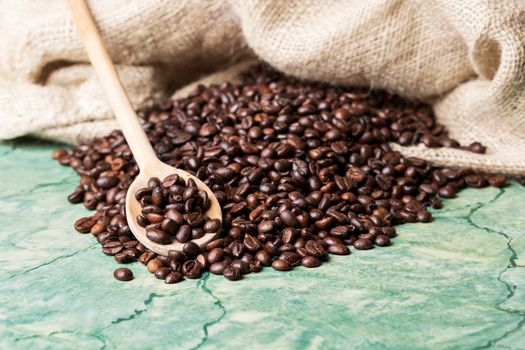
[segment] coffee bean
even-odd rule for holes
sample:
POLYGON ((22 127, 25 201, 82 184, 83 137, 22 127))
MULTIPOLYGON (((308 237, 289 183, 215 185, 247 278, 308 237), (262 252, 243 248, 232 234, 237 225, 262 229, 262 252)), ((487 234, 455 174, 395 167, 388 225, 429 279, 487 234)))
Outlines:
POLYGON ((95 235, 95 236, 105 231, 106 230, 106 226, 104 223, 100 222, 92 226, 90 230, 91 234, 95 235))
POLYGON ((307 255, 308 256, 304 256, 301 261, 301 265, 307 268, 313 268, 317 267, 321 265, 321 261, 317 258, 313 256, 307 255))
POLYGON ((172 241, 171 237, 165 232, 159 229, 154 228, 152 229, 147 230, 146 235, 147 238, 156 243, 163 244, 170 244, 172 241))
POLYGON ((74 204, 82 202, 84 198, 84 190, 81 188, 77 188, 76 190, 69 195, 68 196, 67 198, 70 203, 74 204))
POLYGON ((354 247, 359 250, 365 250, 373 248, 373 244, 371 240, 369 239, 357 239, 353 244, 354 247))
POLYGON ((468 150, 471 152, 482 154, 484 154, 486 151, 486 147, 481 144, 481 143, 478 142, 474 142, 467 146, 467 150, 468 150))
POLYGON ((115 176, 100 176, 96 181, 97 186, 98 186, 103 189, 108 189, 115 186, 119 183, 119 178, 115 176))
POLYGON ((64 149, 59 147, 54 150, 53 149, 52 155, 52 159, 57 160, 66 156, 67 155, 67 151, 64 149))
POLYGON ((183 249, 182 250, 185 255, 190 259, 194 259, 200 252, 200 248, 199 247, 196 243, 192 242, 188 242, 183 245, 183 249))
POLYGON ((301 260, 301 256, 298 254, 294 252, 290 251, 286 251, 282 253, 281 253, 278 259, 286 260, 290 265, 291 266, 296 266, 300 264, 301 260))
POLYGON ((290 211, 288 210, 283 210, 279 215, 281 219, 284 223, 286 225, 289 227, 296 227, 300 226, 296 216, 290 211))
POLYGON ((472 174, 473 175, 469 175, 464 178, 465 182, 468 187, 477 188, 482 188, 486 186, 487 186, 487 180, 482 175, 472 174))
POLYGON ((330 234, 336 237, 343 238, 347 236, 350 232, 350 229, 346 226, 339 226, 335 227, 330 230, 330 234))
POLYGON ((184 243, 189 242, 191 238, 192 232, 191 226, 186 224, 181 226, 180 226, 176 234, 176 238, 179 242, 184 243))
POLYGON ((221 223, 219 219, 209 219, 211 220, 207 220, 204 225, 203 228, 205 232, 212 233, 216 232, 220 229, 221 225, 221 223))
POLYGON ((214 262, 210 267, 210 272, 213 274, 218 275, 222 275, 226 267, 226 264, 223 262, 214 262))
POLYGON ((168 284, 178 283, 178 282, 182 281, 183 277, 183 274, 179 272, 170 272, 165 278, 165 283, 168 284))
POLYGON ((123 251, 125 252, 117 253, 114 255, 115 261, 119 262, 117 263, 126 264, 132 262, 136 258, 128 251, 123 251))
POLYGON ((148 251, 143 253, 142 253, 139 258, 139 262, 143 264, 143 265, 147 265, 151 260, 155 258, 156 254, 154 252, 148 251))
POLYGON ((269 253, 265 250, 259 250, 255 255, 255 259, 256 259, 262 263, 262 265, 267 266, 269 266, 271 263, 271 257, 269 253))
POLYGON ((384 235, 377 235, 374 242, 375 244, 382 247, 387 246, 389 246, 391 243, 390 239, 388 236, 384 235))
POLYGON ((103 244, 102 249, 103 252, 108 255, 114 255, 122 251, 123 247, 122 242, 118 241, 108 241, 103 244))
POLYGON ((450 185, 446 185, 438 190, 439 195, 444 198, 451 198, 455 197, 456 193, 455 189, 450 185))
POLYGON ((147 268, 150 273, 154 273, 160 268, 164 267, 161 261, 156 258, 154 258, 147 263, 147 268))
POLYGON ((261 246, 259 240, 253 236, 248 234, 244 236, 244 245, 249 251, 256 252, 261 246))
POLYGON ((310 241, 306 242, 305 248, 309 255, 311 255, 318 258, 322 258, 326 256, 326 252, 322 245, 318 242, 313 240, 308 240, 310 241))
POLYGON ((208 254, 207 261, 208 259, 209 264, 213 264, 219 261, 223 258, 223 249, 218 247, 210 251, 208 254))
POLYGON ((431 213, 425 210, 421 211, 420 210, 417 214, 417 218, 419 222, 423 222, 424 223, 432 221, 432 217, 431 213))
POLYGON ((241 277, 242 276, 241 271, 239 268, 232 266, 228 266, 230 267, 225 268, 223 272, 224 277, 227 279, 232 281, 239 280, 241 277))
POLYGON ((335 245, 330 245, 328 248, 328 252, 332 254, 339 255, 346 255, 350 254, 350 250, 349 249, 346 245, 342 244, 333 244, 335 245))
POLYGON ((199 278, 202 273, 202 267, 197 261, 193 260, 187 260, 182 266, 182 271, 184 275, 188 278, 193 279, 199 278))
POLYGON ((91 229, 96 223, 97 222, 90 217, 84 217, 75 221, 74 226, 75 230, 81 233, 86 233, 90 232, 91 229))
POLYGON ((250 269, 249 264, 242 260, 235 260, 231 262, 230 266, 237 268, 241 271, 242 274, 246 274, 250 272, 250 269))
POLYGON ((277 259, 273 261, 272 266, 275 270, 282 271, 287 271, 291 269, 291 267, 289 263, 285 260, 281 259, 277 259))
POLYGON ((165 280, 168 275, 172 272, 171 269, 172 268, 165 267, 161 267, 156 270, 155 273, 154 272, 156 278, 159 279, 165 280))
POLYGON ((117 268, 114 272, 113 274, 115 279, 119 280, 120 281, 129 281, 133 279, 133 274, 131 270, 127 268, 117 268))
POLYGON ((496 187, 501 188, 505 187, 507 184, 507 179, 505 175, 488 175, 487 178, 488 183, 492 186, 496 187))

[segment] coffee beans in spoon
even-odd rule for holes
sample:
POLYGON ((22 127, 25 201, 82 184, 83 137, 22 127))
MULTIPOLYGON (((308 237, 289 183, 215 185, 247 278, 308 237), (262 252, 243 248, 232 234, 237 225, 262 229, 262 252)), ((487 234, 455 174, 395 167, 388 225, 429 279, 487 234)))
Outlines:
MULTIPOLYGON (((223 209, 222 226, 217 237, 202 249, 191 240, 217 225, 205 219, 205 200, 188 184, 176 179, 151 179, 149 185, 135 194, 143 206, 141 215, 136 218, 125 218, 125 198, 128 187, 139 171, 120 132, 116 131, 69 150, 58 150, 53 154, 61 164, 73 167, 81 177, 79 185, 68 198, 71 203, 80 203, 97 213, 74 223, 79 232, 93 234, 101 244, 103 252, 123 264, 139 260, 155 277, 173 284, 187 278, 197 278, 206 271, 237 281, 245 274, 272 268, 279 271, 317 267, 334 255, 351 255, 357 251, 395 245, 396 224, 433 221, 428 208, 442 208, 442 198, 452 198, 465 187, 505 186, 507 178, 465 170, 437 167, 421 159, 406 157, 390 148, 392 142, 407 145, 422 143, 430 147, 463 147, 448 136, 444 127, 437 123, 428 105, 406 100, 386 92, 313 83, 286 76, 265 65, 259 65, 242 74, 242 83, 200 86, 188 97, 169 101, 151 110, 140 112, 143 126, 159 158, 166 163, 194 174, 214 191, 223 209), (135 220, 152 231, 149 236, 159 242, 174 240, 184 243, 183 251, 172 251, 166 256, 159 256, 137 241, 127 225, 127 220, 135 220)), ((476 145, 475 152, 482 152, 484 148, 476 145)))
POLYGON ((157 178, 149 178, 148 187, 142 188, 134 195, 141 205, 143 211, 136 219, 138 224, 146 229, 146 237, 157 244, 170 244, 174 240, 184 243, 203 237, 207 233, 217 233, 221 226, 221 222, 217 219, 210 219, 206 214, 211 204, 206 191, 199 189, 195 181, 190 178, 187 182, 176 174, 172 174, 161 181, 157 178))

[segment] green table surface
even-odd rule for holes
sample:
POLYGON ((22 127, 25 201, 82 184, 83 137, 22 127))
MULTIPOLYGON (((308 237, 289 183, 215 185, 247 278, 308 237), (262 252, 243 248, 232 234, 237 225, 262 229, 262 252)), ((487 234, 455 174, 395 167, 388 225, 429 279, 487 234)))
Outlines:
POLYGON ((455 200, 446 200, 444 209, 433 212, 435 219, 431 224, 408 224, 398 227, 398 235, 392 247, 352 252, 351 256, 333 257, 330 262, 316 269, 297 268, 287 274, 266 268, 235 283, 207 273, 201 278, 169 286, 157 280, 139 263, 130 265, 136 277, 132 282, 118 282, 111 276, 118 265, 111 257, 102 254, 94 236, 75 233, 72 225, 75 219, 89 213, 82 205, 71 206, 65 198, 78 182, 78 177, 71 168, 62 167, 49 158, 54 145, 23 141, 0 145, 0 349, 288 349, 482 349, 486 348, 525 349, 525 188, 515 183, 504 189, 464 190, 455 200))

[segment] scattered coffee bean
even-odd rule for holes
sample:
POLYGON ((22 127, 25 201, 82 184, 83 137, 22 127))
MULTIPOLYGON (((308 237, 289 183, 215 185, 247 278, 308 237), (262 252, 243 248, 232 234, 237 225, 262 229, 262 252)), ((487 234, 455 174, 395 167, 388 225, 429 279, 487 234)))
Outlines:
POLYGON ((333 244, 328 247, 328 252, 332 254, 339 255, 346 255, 350 254, 350 250, 349 249, 346 245, 342 244, 333 244))
POLYGON ((376 235, 375 241, 374 241, 376 245, 383 247, 388 246, 391 244, 390 238, 388 236, 384 235, 378 235, 377 237, 376 235))
POLYGON ((316 257, 307 255, 301 260, 301 265, 307 268, 313 268, 317 267, 321 265, 321 261, 317 258, 316 257))
POLYGON ((234 281, 240 279, 242 275, 241 271, 239 268, 232 266, 228 266, 230 267, 225 268, 223 272, 224 277, 229 280, 234 281))
POLYGON ((166 284, 171 284, 180 282, 183 278, 183 277, 182 273, 178 272, 171 272, 166 276, 165 281, 166 284))
POLYGON ((75 221, 74 226, 75 230, 76 230, 81 233, 86 233, 90 232, 91 228, 96 224, 96 222, 93 218, 89 217, 84 217, 75 221))
POLYGON ((131 270, 127 268, 117 268, 114 272, 113 274, 115 279, 119 280, 120 281, 130 281, 132 278, 133 280, 133 274, 131 270))
POLYGON ((273 261, 272 266, 275 270, 282 271, 286 271, 291 269, 291 267, 287 260, 281 259, 277 259, 273 261))
POLYGON ((149 272, 154 273, 159 269, 163 267, 163 265, 161 261, 157 258, 154 258, 147 263, 147 268, 149 272))
POLYGON ((373 248, 373 244, 371 240, 369 239, 357 239, 353 244, 354 247, 359 250, 365 250, 373 248))

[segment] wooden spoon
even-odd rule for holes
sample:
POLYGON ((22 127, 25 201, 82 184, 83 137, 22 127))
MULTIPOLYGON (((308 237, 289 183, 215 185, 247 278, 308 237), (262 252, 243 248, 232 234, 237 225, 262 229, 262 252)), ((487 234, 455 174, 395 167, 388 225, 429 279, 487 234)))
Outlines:
MULTIPOLYGON (((161 255, 167 255, 170 250, 181 251, 183 244, 175 240, 170 244, 164 245, 153 242, 146 237, 146 230, 137 223, 136 218, 141 212, 141 206, 135 197, 135 193, 140 189, 147 186, 149 178, 156 177, 162 180, 169 175, 177 174, 186 181, 192 178, 200 189, 207 192, 211 205, 206 214, 213 219, 219 219, 222 223, 222 212, 217 199, 211 190, 201 180, 187 172, 165 164, 158 159, 149 141, 138 120, 137 116, 123 87, 101 37, 89 8, 85 0, 68 0, 73 19, 79 31, 91 62, 104 89, 126 140, 138 165, 140 172, 128 189, 126 199, 126 215, 129 227, 135 236, 144 246, 161 255)), ((202 247, 217 236, 218 233, 208 233, 193 242, 202 247)))

